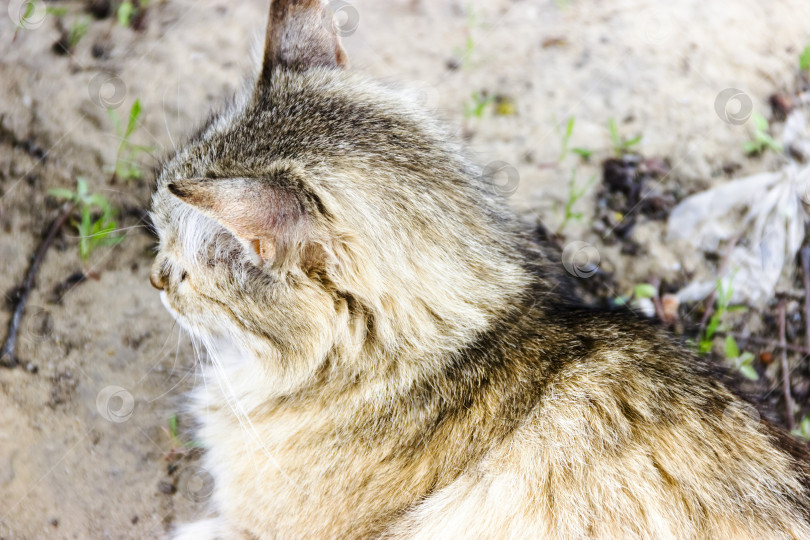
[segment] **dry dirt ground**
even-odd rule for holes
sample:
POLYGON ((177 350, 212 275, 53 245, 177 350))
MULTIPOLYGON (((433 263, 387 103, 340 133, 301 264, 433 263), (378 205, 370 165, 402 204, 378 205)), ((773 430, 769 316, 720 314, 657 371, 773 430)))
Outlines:
MULTIPOLYGON (((157 538, 165 535, 173 523, 203 515, 210 487, 208 473, 197 468, 188 419, 182 412, 184 394, 197 381, 194 353, 147 282, 154 242, 142 222, 153 180, 151 167, 240 85, 251 64, 251 49, 262 37, 267 0, 152 0, 137 30, 119 25, 113 16, 97 20, 86 12, 86 1, 50 2, 46 5, 66 9, 16 32, 7 0, 0 0, 0 288, 10 296, 23 277, 45 228, 58 214, 59 202, 46 195, 51 188, 72 188, 80 176, 118 208, 124 241, 96 249, 85 263, 79 257, 75 230, 67 228, 46 256, 21 330, 18 368, 0 370, 0 538, 157 538), (141 180, 110 180, 119 142, 106 110, 111 107, 123 118, 137 98, 143 110, 132 140, 153 150, 137 157, 145 174, 141 180), (67 28, 87 17, 87 33, 68 55, 54 53, 60 22, 67 28), (82 269, 98 278, 71 285, 64 280, 82 269), (177 432, 169 427, 171 418, 179 419, 177 432)), ((669 159, 670 181, 686 194, 726 180, 723 171, 736 168, 739 175, 773 168, 772 158, 746 159, 741 149, 751 127, 725 123, 715 111, 716 97, 726 88, 740 88, 764 114, 770 93, 792 87, 799 51, 810 42, 810 4, 805 0, 683 0, 676 2, 645 0, 495 0, 485 1, 354 0, 357 27, 343 38, 354 68, 411 90, 468 138, 472 152, 481 164, 502 160, 516 168, 520 179, 510 200, 520 209, 540 216, 554 230, 561 224, 571 166, 557 164, 566 119, 577 118, 570 146, 594 150, 592 161, 577 166, 580 184, 599 172, 599 163, 612 152, 607 126, 612 117, 625 137, 644 135, 638 151, 669 159), (484 107, 481 116, 469 113, 474 92, 500 101, 484 107)), ((656 276, 671 280, 695 261, 660 240, 663 222, 639 224, 640 253, 634 257, 621 256, 619 246, 603 246, 588 223, 596 202, 594 185, 574 209, 586 214, 563 229, 563 241, 583 239, 599 246, 603 267, 614 274, 620 289, 656 276)), ((1 338, 11 314, 8 306, 0 312, 1 338)))

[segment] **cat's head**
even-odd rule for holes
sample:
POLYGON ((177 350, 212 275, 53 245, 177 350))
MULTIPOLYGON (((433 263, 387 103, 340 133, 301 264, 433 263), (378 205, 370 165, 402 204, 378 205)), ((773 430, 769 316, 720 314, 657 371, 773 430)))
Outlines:
POLYGON ((152 273, 152 283, 162 290, 163 301, 186 328, 212 346, 227 340, 251 361, 290 377, 309 376, 324 366, 352 376, 445 353, 470 341, 502 312, 505 300, 526 284, 527 277, 514 252, 513 218, 439 125, 418 107, 395 92, 349 71, 340 40, 325 21, 320 0, 272 1, 263 65, 250 94, 213 119, 163 167, 153 201, 153 219, 161 241, 152 273))

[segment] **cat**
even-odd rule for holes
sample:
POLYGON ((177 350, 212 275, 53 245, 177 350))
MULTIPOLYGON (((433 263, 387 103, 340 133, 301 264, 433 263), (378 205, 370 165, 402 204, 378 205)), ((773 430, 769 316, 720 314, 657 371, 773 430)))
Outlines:
POLYGON ((212 517, 174 529, 174 538, 565 538, 810 538, 810 462, 807 451, 786 432, 764 420, 708 366, 653 325, 628 314, 580 309, 566 298, 559 255, 537 241, 466 155, 452 134, 408 98, 353 71, 319 0, 272 0, 263 60, 251 90, 209 121, 160 171, 151 209, 160 244, 150 278, 168 310, 208 353, 205 382, 191 397, 200 426, 197 437, 206 448, 203 465, 214 479, 212 517))

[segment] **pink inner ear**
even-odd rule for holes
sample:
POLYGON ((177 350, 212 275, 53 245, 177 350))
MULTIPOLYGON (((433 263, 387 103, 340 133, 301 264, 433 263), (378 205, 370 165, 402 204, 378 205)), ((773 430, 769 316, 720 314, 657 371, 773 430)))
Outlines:
POLYGON ((215 204, 218 221, 242 239, 252 242, 255 250, 264 260, 269 260, 285 252, 296 245, 305 242, 306 215, 302 206, 297 197, 288 191, 267 189, 234 199, 219 202, 215 204))
POLYGON ((168 186, 170 191, 179 198, 216 220, 244 242, 251 245, 257 253, 265 260, 284 255, 291 248, 305 243, 307 231, 307 217, 304 207, 297 195, 288 189, 278 187, 256 179, 182 179, 168 186))

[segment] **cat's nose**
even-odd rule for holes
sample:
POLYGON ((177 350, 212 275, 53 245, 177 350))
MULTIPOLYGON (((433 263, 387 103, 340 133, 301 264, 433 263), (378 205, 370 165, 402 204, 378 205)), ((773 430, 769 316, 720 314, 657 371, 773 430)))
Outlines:
POLYGON ((156 260, 151 269, 150 278, 150 282, 153 287, 159 290, 163 290, 165 288, 166 282, 167 277, 164 268, 164 266, 160 260, 156 260))

